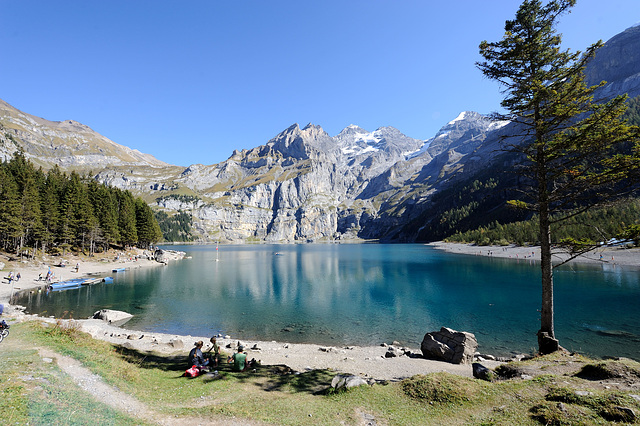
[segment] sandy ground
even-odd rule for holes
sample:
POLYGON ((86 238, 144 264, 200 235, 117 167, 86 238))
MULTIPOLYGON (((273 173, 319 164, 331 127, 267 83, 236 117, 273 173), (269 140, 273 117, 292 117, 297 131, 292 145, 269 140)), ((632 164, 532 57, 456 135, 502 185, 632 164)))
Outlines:
MULTIPOLYGON (((0 256, 0 262, 4 263, 4 267, 0 272, 0 303, 7 304, 11 298, 12 292, 29 289, 35 289, 47 284, 44 278, 50 269, 53 274, 53 282, 93 276, 105 276, 112 275, 112 270, 116 268, 123 268, 132 269, 146 267, 164 266, 164 264, 146 258, 146 254, 151 254, 143 250, 134 249, 126 252, 114 253, 106 257, 97 257, 91 258, 67 255, 62 258, 58 256, 51 256, 39 257, 35 260, 11 260, 5 256, 0 256), (6 278, 13 272, 14 277, 20 274, 20 279, 11 281, 6 278), (60 260, 64 260, 65 266, 59 268, 60 260), (78 271, 74 270, 78 264, 78 271), (41 274, 42 279, 38 280, 41 274)), ((180 256, 176 254, 172 258, 176 259, 180 256)))
MULTIPOLYGON (((297 371, 328 368, 343 373, 354 374, 367 378, 382 380, 397 380, 419 374, 444 371, 460 375, 472 377, 471 365, 456 365, 420 358, 420 348, 405 348, 395 344, 396 352, 412 354, 416 357, 406 355, 389 358, 384 357, 389 348, 385 345, 366 347, 329 347, 312 344, 295 344, 284 342, 245 341, 240 337, 219 337, 218 342, 224 351, 229 354, 233 352, 240 341, 250 357, 269 365, 284 364, 297 371)), ((95 338, 143 351, 151 351, 169 355, 184 354, 186 363, 186 356, 197 340, 204 341, 207 350, 209 336, 171 335, 158 333, 134 331, 112 326, 99 319, 73 320, 95 338)), ((34 316, 24 314, 20 308, 8 304, 12 291, 36 288, 46 283, 37 280, 39 273, 45 275, 52 262, 59 262, 59 257, 35 262, 27 262, 0 260, 5 263, 0 286, 0 303, 5 304, 5 316, 17 321, 39 319, 34 316), (5 278, 10 272, 21 273, 21 279, 10 284, 5 278)), ((135 255, 143 252, 123 253, 117 261, 113 258, 90 260, 68 257, 68 266, 62 268, 51 266, 58 279, 66 279, 90 275, 109 275, 114 268, 171 267, 171 262, 178 261, 176 256, 165 266, 153 260, 136 259, 135 255), (79 273, 70 271, 79 262, 79 273)), ((480 247, 472 245, 437 242, 430 246, 453 253, 514 259, 514 261, 539 261, 539 247, 480 247)), ((640 266, 640 249, 606 248, 591 253, 573 261, 597 263, 605 265, 640 266)), ((483 360, 485 367, 494 368, 499 362, 483 360)), ((49 318, 42 318, 43 321, 55 321, 49 318)))
MULTIPOLYGON (((540 261, 540 247, 500 246, 479 246, 471 244, 448 243, 444 242, 435 242, 427 245, 452 253, 490 257, 509 258, 518 261, 540 261)), ((640 267, 640 248, 607 247, 595 250, 570 261, 577 263, 583 263, 600 264, 604 266, 617 266, 640 267)), ((554 255, 553 262, 557 264, 568 257, 562 254, 554 255)))

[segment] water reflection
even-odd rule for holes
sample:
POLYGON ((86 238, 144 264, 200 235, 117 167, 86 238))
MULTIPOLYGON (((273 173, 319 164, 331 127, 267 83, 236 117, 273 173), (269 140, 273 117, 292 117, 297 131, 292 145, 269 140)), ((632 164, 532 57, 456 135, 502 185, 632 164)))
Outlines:
MULTIPOLYGON (((193 258, 162 267, 134 270, 115 275, 114 283, 49 294, 35 293, 21 301, 29 310, 59 316, 69 310, 75 318, 86 317, 103 308, 123 310, 136 315, 126 326, 133 328, 183 334, 204 335, 220 332, 253 339, 330 344, 376 344, 397 340, 417 347, 425 333, 444 326, 476 333, 482 349, 504 354, 513 351, 531 351, 536 345, 535 333, 539 327, 540 286, 538 266, 527 261, 446 254, 421 245, 246 245, 220 247, 220 260, 216 261, 215 246, 177 246, 193 258)), ((613 354, 635 357, 640 353, 640 343, 633 336, 640 335, 639 281, 637 271, 606 265, 595 267, 573 265, 556 270, 556 331, 561 343, 570 349, 601 355, 613 354)))

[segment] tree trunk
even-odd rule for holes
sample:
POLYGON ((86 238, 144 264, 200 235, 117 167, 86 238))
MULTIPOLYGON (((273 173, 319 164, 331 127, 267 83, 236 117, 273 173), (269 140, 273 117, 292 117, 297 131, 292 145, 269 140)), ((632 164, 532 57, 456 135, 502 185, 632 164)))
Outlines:
POLYGON ((557 351, 559 347, 558 341, 555 339, 554 324, 553 281, 553 273, 551 245, 550 205, 547 178, 547 167, 545 159, 545 146, 539 134, 537 138, 538 143, 537 154, 538 180, 539 224, 539 234, 541 250, 541 277, 542 293, 541 316, 541 327, 537 334, 539 350, 540 354, 548 354, 557 351))

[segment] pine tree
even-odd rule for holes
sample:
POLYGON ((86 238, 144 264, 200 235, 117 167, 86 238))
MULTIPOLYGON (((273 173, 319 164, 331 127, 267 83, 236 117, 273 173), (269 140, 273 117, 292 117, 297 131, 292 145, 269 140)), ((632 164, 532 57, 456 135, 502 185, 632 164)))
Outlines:
POLYGON ((138 240, 136 228, 136 215, 135 202, 133 196, 127 191, 122 191, 117 191, 118 207, 118 222, 120 233, 120 244, 124 246, 130 246, 135 244, 138 240))
POLYGON ((22 192, 20 217, 22 233, 18 250, 20 251, 25 244, 34 244, 34 251, 37 246, 37 242, 42 235, 43 226, 42 223, 42 216, 40 208, 40 201, 39 190, 36 179, 35 172, 32 166, 25 171, 22 192))
POLYGON ((118 216, 118 205, 115 190, 104 185, 97 184, 93 181, 88 184, 89 195, 99 222, 99 226, 101 231, 101 242, 104 246, 105 251, 111 244, 115 244, 119 241, 118 216))
MULTIPOLYGON (((542 294, 541 327, 537 335, 540 353, 549 353, 559 348, 554 329, 553 277, 551 225, 565 220, 596 205, 603 203, 622 192, 622 182, 639 168, 637 143, 640 133, 636 127, 629 127, 621 118, 626 108, 625 97, 621 96, 607 102, 597 103, 592 100, 599 86, 586 87, 583 70, 589 59, 593 57, 602 42, 590 46, 584 54, 560 51, 561 37, 555 30, 557 19, 575 5, 575 0, 554 0, 543 6, 540 0, 525 0, 521 5, 514 20, 506 21, 504 37, 497 42, 482 41, 479 51, 485 60, 476 65, 489 78, 497 81, 502 85, 505 96, 501 104, 507 112, 495 114, 495 118, 515 122, 519 132, 506 141, 505 150, 518 155, 520 166, 518 170, 527 184, 518 188, 520 198, 511 202, 516 206, 537 212, 539 216, 539 239, 541 247, 542 294)), ((591 248, 573 245, 573 256, 591 248)))
POLYGON ((56 164, 46 175, 46 177, 41 187, 41 203, 42 221, 43 231, 42 229, 41 243, 43 251, 46 251, 47 246, 52 245, 59 235, 60 209, 60 200, 64 177, 56 164))
POLYGON ((138 198, 135 200, 136 214, 136 221, 137 227, 138 243, 141 248, 147 248, 151 243, 155 243, 161 239, 162 235, 160 228, 155 218, 151 209, 142 198, 138 198))
POLYGON ((18 186, 6 163, 0 164, 0 236, 2 239, 2 245, 5 250, 16 248, 16 242, 22 233, 22 229, 20 221, 20 210, 21 212, 18 190, 18 186))

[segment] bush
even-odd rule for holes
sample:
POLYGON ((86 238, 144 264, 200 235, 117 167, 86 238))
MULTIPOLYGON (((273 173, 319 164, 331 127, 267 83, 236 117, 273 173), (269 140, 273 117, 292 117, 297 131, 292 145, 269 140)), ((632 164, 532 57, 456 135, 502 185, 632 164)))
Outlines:
POLYGON ((444 404, 459 404, 470 401, 472 396, 478 391, 481 385, 475 380, 444 373, 437 373, 428 375, 419 375, 406 379, 401 382, 401 386, 404 393, 413 398, 430 402, 444 404))

